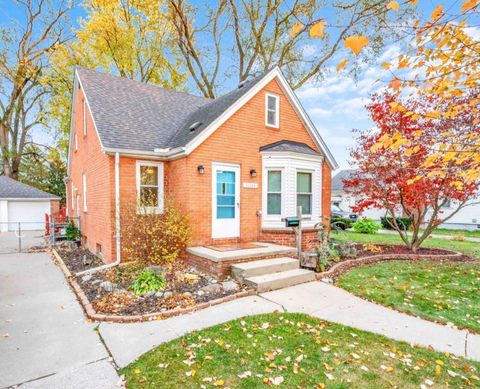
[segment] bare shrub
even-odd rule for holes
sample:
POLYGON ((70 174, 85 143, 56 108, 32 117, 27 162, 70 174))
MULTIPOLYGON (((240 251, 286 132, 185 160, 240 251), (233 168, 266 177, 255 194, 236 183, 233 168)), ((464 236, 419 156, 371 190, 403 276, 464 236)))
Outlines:
MULTIPOLYGON (((157 213, 157 211, 149 206, 144 206, 140 204, 136 207, 123 208, 122 213, 122 247, 129 260, 138 262, 146 266, 150 265, 165 266, 171 267, 180 256, 185 249, 190 239, 190 227, 188 217, 177 208, 173 200, 167 198, 162 213, 157 213)), ((151 205, 152 202, 148 200, 142 203, 151 205)))

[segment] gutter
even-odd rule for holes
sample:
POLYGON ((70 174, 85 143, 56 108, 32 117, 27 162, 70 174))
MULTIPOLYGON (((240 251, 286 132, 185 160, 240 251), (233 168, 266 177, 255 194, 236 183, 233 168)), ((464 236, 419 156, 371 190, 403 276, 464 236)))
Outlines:
POLYGON ((98 271, 114 267, 119 265, 121 261, 121 241, 120 208, 120 191, 119 184, 120 186, 119 171, 119 152, 115 152, 115 175, 114 179, 115 185, 115 228, 116 250, 116 260, 111 263, 76 273, 77 276, 81 275, 94 273, 98 271))
POLYGON ((104 147, 103 149, 104 153, 112 155, 119 153, 123 156, 138 157, 148 157, 157 159, 162 160, 167 160, 174 159, 182 157, 186 155, 186 147, 179 147, 172 149, 169 148, 165 149, 155 149, 151 151, 128 149, 108 148, 104 147))

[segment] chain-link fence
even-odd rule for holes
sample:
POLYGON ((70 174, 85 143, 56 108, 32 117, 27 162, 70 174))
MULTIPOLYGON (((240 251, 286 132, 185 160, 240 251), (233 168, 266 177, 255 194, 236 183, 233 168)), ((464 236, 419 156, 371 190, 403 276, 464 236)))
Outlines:
POLYGON ((40 251, 44 249, 49 245, 54 245, 59 242, 67 239, 67 229, 70 222, 75 226, 75 235, 68 238, 72 240, 77 240, 81 238, 80 227, 80 218, 68 218, 64 216, 50 216, 46 221, 40 222, 0 222, 0 254, 7 254, 31 251, 40 251))
POLYGON ((45 234, 45 222, 0 222, 0 254, 5 254, 23 252, 36 249, 40 250, 45 247, 46 243, 45 234))

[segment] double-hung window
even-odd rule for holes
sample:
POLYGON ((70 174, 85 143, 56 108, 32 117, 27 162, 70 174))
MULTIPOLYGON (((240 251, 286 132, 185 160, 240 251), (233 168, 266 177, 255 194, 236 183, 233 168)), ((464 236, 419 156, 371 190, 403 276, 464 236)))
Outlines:
POLYGON ((267 215, 281 215, 282 211, 282 170, 268 170, 267 175, 268 184, 267 185, 267 215))
POLYGON ((161 163, 137 162, 137 179, 138 205, 141 210, 148 212, 161 212, 163 209, 163 166, 161 163))
POLYGON ((279 128, 279 96, 267 93, 266 96, 266 110, 265 115, 266 125, 272 127, 279 128))
POLYGON ((297 206, 302 206, 302 215, 311 215, 312 207, 312 173, 304 172, 297 172, 297 206))

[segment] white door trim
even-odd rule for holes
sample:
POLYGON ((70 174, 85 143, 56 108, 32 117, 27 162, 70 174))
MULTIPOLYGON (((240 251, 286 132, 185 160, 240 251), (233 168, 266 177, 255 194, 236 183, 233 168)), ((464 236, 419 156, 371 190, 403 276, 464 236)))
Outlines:
POLYGON ((212 162, 212 239, 231 238, 236 238, 240 237, 240 165, 238 164, 216 162, 212 162), (231 171, 235 172, 235 217, 228 219, 217 219, 217 172, 222 170, 231 171))

